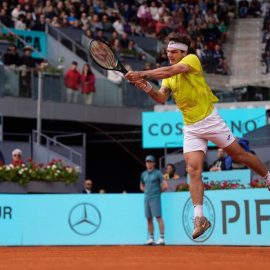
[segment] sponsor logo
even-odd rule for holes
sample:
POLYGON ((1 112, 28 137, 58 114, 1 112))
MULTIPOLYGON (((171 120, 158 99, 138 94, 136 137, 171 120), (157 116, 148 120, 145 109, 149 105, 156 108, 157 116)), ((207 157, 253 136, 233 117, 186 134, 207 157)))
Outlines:
POLYGON ((91 204, 87 203, 81 203, 79 204, 78 204, 72 208, 69 214, 68 222, 70 227, 75 233, 79 235, 86 236, 90 235, 96 232, 99 228, 101 224, 101 214, 97 207, 91 204))

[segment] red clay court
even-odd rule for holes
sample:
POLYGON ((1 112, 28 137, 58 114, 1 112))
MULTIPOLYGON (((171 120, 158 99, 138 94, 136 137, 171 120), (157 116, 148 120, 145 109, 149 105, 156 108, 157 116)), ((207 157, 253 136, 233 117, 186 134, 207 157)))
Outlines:
POLYGON ((192 269, 208 270, 213 269, 217 270, 226 269, 230 270, 249 269, 257 270, 270 269, 270 247, 252 247, 212 246, 165 246, 159 247, 155 246, 151 247, 141 246, 65 246, 58 247, 0 247, 0 269, 7 270, 64 270, 105 269, 126 270, 141 269, 154 270, 161 269, 166 270, 181 269, 185 270, 192 269))

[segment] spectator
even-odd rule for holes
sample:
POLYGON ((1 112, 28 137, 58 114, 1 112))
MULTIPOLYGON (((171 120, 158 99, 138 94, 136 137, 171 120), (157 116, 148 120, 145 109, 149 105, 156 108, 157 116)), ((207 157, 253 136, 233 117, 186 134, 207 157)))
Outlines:
POLYGON ((155 1, 152 1, 149 8, 151 16, 152 19, 156 21, 158 21, 159 17, 158 10, 158 8, 155 1))
POLYGON ((35 20, 34 16, 31 12, 27 12, 26 14, 25 21, 26 28, 27 30, 31 30, 34 26, 35 24, 35 20))
POLYGON ((115 52, 118 57, 121 57, 121 48, 120 41, 117 37, 117 39, 114 39, 112 46, 113 51, 115 52))
POLYGON ((151 11, 150 10, 148 6, 146 1, 144 1, 139 7, 138 9, 137 16, 140 20, 140 21, 143 25, 147 25, 152 19, 151 11))
POLYGON ((53 17, 51 22, 51 26, 58 28, 62 27, 61 23, 60 22, 58 17, 53 17))
POLYGON ((103 31, 107 32, 111 32, 113 29, 112 24, 109 19, 108 15, 104 15, 102 16, 102 20, 101 22, 103 31))
POLYGON ((261 8, 262 16, 265 17, 269 11, 270 9, 270 1, 268 0, 266 0, 262 2, 261 8))
POLYGON ((229 74, 229 71, 227 63, 225 58, 219 58, 218 63, 217 63, 215 72, 216 74, 227 75, 229 74))
POLYGON ((261 16, 261 5, 260 1, 256 0, 251 0, 249 9, 248 13, 255 18, 259 16, 261 16))
POLYGON ((86 13, 84 11, 81 15, 80 20, 82 25, 85 29, 89 28, 90 24, 90 22, 89 18, 88 18, 86 13))
POLYGON ((81 76, 80 73, 77 68, 78 67, 78 63, 75 61, 73 61, 69 69, 66 73, 64 78, 64 82, 67 92, 67 102, 70 103, 76 103, 78 102, 79 90, 81 80, 81 76))
POLYGON ((270 70, 270 25, 269 23, 268 30, 268 31, 265 38, 265 43, 264 52, 262 54, 262 60, 265 64, 266 68, 265 70, 265 74, 268 74, 270 70))
POLYGON ((5 159, 3 154, 1 150, 0 151, 0 166, 5 165, 5 159))
POLYGON ((7 50, 4 54, 3 57, 3 61, 5 65, 10 66, 12 65, 17 66, 20 64, 20 58, 18 52, 17 54, 17 49, 15 45, 12 45, 8 46, 7 50))
POLYGON ((202 65, 204 70, 208 73, 213 73, 214 71, 214 63, 213 52, 209 47, 207 44, 205 44, 203 49, 200 51, 200 55, 199 56, 202 61, 202 65))
POLYGON ((32 30, 39 31, 43 31, 44 33, 46 24, 46 19, 44 15, 45 14, 41 14, 39 17, 39 18, 36 22, 32 28, 32 30))
POLYGON ((91 30, 95 32, 99 30, 103 30, 102 28, 102 24, 100 20, 98 15, 96 13, 92 18, 91 23, 90 21, 91 26, 91 30))
POLYGON ((166 36, 167 31, 166 31, 168 28, 168 24, 165 22, 164 17, 160 17, 157 23, 156 24, 155 28, 155 32, 158 38, 164 38, 162 37, 166 36))
POLYGON ((0 20, 5 26, 9 27, 13 27, 14 24, 10 15, 3 7, 1 10, 0 8, 0 20))
POLYGON ((90 194, 93 193, 92 188, 93 188, 93 184, 92 180, 88 179, 87 178, 84 182, 84 189, 83 187, 82 193, 86 194, 90 194))
POLYGON ((129 45, 129 41, 130 41, 128 37, 128 34, 124 32, 122 35, 122 37, 120 39, 120 44, 122 49, 127 49, 129 45))
POLYGON ((159 226, 160 238, 155 244, 161 245, 165 245, 164 238, 164 225, 162 217, 161 208, 161 192, 165 191, 168 187, 167 183, 163 179, 162 173, 155 168, 155 160, 154 156, 150 155, 145 158, 145 163, 146 169, 141 175, 140 184, 140 188, 142 192, 146 195, 144 197, 145 215, 147 219, 148 227, 149 238, 146 243, 148 245, 154 245, 154 230, 153 217, 156 217, 159 226))
POLYGON ((106 192, 106 190, 104 189, 100 189, 99 192, 99 194, 105 194, 106 192))
POLYGON ((174 165, 175 164, 168 163, 166 167, 166 170, 164 175, 163 176, 164 180, 177 180, 181 177, 176 173, 176 169, 174 165))
POLYGON ((122 18, 117 18, 113 24, 112 25, 115 31, 120 35, 122 35, 124 32, 124 24, 121 19, 122 18))
POLYGON ((24 14, 20 14, 16 21, 15 20, 14 28, 18 30, 26 30, 26 22, 25 24, 26 18, 24 14))
POLYGON ((20 15, 25 15, 25 11, 23 11, 21 6, 20 4, 18 5, 12 10, 11 15, 14 22, 16 22, 20 15))
POLYGON ((92 30, 88 30, 85 32, 85 36, 90 39, 93 39, 94 37, 94 32, 92 30))
POLYGON ((247 16, 249 9, 249 2, 246 0, 241 0, 240 2, 239 0, 238 7, 238 12, 239 18, 245 18, 247 16))
POLYGON ((18 166, 24 164, 24 162, 22 158, 22 150, 17 148, 18 149, 14 149, 12 152, 12 157, 11 164, 14 166, 18 166))
POLYGON ((25 97, 31 97, 32 95, 32 78, 34 70, 36 64, 36 60, 32 57, 33 48, 30 46, 25 46, 23 50, 24 54, 23 55, 20 59, 20 65, 19 69, 20 79, 20 96, 25 97))
POLYGON ((85 104, 89 104, 88 105, 92 104, 93 96, 93 95, 95 92, 95 76, 90 67, 89 64, 84 64, 82 71, 81 78, 81 90, 84 100, 85 104))
POLYGON ((215 70, 215 74, 217 70, 217 66, 220 62, 220 59, 223 59, 224 58, 224 54, 220 46, 221 45, 216 44, 214 50, 213 55, 215 70))
POLYGON ((229 37, 229 33, 227 25, 224 24, 226 23, 222 20, 220 23, 220 25, 218 27, 221 33, 221 42, 224 43, 228 41, 229 37))
POLYGON ((133 40, 129 40, 128 45, 128 47, 127 48, 123 48, 121 49, 122 53, 120 54, 124 57, 129 58, 136 58, 137 54, 137 52, 135 46, 135 42, 133 40))
POLYGON ((225 157, 225 152, 222 148, 218 148, 217 151, 217 158, 209 168, 209 171, 221 171, 226 170, 225 157))
POLYGON ((96 38, 94 39, 102 41, 107 43, 108 42, 108 38, 105 36, 103 31, 102 30, 98 30, 100 31, 97 31, 96 38))

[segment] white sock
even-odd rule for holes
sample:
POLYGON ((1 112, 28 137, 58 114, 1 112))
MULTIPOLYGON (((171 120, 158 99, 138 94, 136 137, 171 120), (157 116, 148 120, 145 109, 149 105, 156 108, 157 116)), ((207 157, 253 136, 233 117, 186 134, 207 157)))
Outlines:
POLYGON ((203 206, 201 205, 194 205, 194 218, 197 216, 202 217, 203 215, 203 206))
POLYGON ((269 170, 267 174, 264 178, 269 185, 270 183, 270 173, 269 170))

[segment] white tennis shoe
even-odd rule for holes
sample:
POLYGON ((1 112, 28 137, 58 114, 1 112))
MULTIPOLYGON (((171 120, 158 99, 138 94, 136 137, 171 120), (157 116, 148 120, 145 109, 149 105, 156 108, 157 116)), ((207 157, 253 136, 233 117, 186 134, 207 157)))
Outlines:
POLYGON ((154 243, 155 243, 153 238, 150 238, 146 241, 145 245, 154 245, 154 243))
POLYGON ((165 242, 163 238, 160 238, 156 243, 156 245, 165 245, 165 242))

